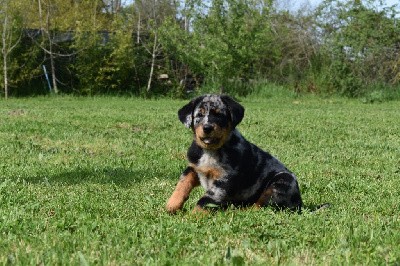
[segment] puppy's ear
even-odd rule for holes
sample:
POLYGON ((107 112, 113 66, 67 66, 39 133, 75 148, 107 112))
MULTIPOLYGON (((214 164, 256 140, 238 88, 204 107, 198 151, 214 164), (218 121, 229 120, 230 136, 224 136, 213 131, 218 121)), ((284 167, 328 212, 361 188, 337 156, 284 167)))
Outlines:
POLYGON ((181 108, 178 112, 178 116, 180 121, 188 128, 189 128, 192 126, 193 114, 194 110, 197 105, 204 97, 203 95, 192 100, 187 104, 181 108))
POLYGON ((236 127, 242 120, 244 116, 244 111, 245 111, 244 107, 230 97, 225 95, 224 95, 222 96, 221 97, 222 101, 227 105, 231 115, 232 125, 234 127, 236 127))

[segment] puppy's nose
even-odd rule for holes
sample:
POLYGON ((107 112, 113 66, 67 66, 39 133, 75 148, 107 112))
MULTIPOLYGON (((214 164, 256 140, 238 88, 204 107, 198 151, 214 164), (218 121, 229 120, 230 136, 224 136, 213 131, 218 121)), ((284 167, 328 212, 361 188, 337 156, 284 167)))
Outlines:
POLYGON ((205 124, 203 127, 203 129, 204 133, 208 134, 212 132, 213 130, 213 126, 210 124, 205 124))

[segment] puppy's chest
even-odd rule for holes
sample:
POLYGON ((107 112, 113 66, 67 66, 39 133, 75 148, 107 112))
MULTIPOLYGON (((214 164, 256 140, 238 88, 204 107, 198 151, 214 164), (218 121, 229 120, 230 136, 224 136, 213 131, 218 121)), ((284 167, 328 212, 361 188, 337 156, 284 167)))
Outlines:
POLYGON ((204 153, 199 160, 197 164, 192 164, 192 165, 198 174, 201 185, 206 189, 210 188, 213 185, 214 181, 222 179, 227 176, 228 172, 231 171, 230 166, 221 163, 220 159, 213 151, 208 153, 204 153))

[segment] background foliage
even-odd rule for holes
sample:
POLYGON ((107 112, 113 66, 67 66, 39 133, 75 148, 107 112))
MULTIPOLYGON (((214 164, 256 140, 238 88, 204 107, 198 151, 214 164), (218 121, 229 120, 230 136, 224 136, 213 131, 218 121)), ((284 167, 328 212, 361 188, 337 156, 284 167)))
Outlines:
POLYGON ((6 70, 10 95, 48 94, 49 88, 43 70, 43 64, 48 71, 51 91, 87 95, 103 93, 123 94, 165 94, 181 96, 188 90, 200 89, 207 90, 214 89, 238 95, 246 95, 252 92, 257 84, 273 83, 282 85, 297 93, 306 92, 386 99, 398 96, 400 77, 400 38, 399 7, 383 6, 380 1, 365 0, 353 1, 324 0, 317 8, 302 7, 296 10, 290 9, 290 1, 285 5, 273 0, 215 0, 209 1, 187 0, 183 1, 153 0, 131 1, 128 5, 115 0, 64 1, 60 0, 0 0, 0 28, 2 33, 2 72, 1 79, 4 93, 5 87, 4 82, 6 70), (11 44, 16 44, 15 48, 4 56, 11 44))

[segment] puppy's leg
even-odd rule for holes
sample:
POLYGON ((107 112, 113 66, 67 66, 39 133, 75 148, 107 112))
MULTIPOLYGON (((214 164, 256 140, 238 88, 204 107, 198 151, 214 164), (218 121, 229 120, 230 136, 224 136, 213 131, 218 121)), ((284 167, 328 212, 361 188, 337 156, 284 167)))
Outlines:
POLYGON ((218 186, 224 185, 220 183, 214 187, 211 189, 206 191, 205 195, 201 197, 197 203, 197 204, 193 211, 198 213, 199 212, 204 213, 216 208, 224 209, 228 207, 229 203, 223 199, 226 199, 226 191, 218 186))
POLYGON ((200 184, 199 181, 197 174, 192 167, 188 167, 183 173, 180 178, 174 191, 168 201, 166 205, 166 208, 169 213, 174 213, 182 208, 184 204, 188 198, 190 193, 192 189, 200 184))
POLYGON ((268 205, 271 200, 273 194, 273 190, 271 186, 269 186, 263 191, 261 195, 257 201, 254 205, 254 207, 260 208, 261 207, 268 205))
POLYGON ((302 201, 298 184, 296 179, 294 175, 290 173, 283 172, 276 175, 273 180, 267 187, 263 192, 258 200, 255 204, 256 207, 260 207, 268 205, 282 209, 287 209, 300 211, 302 206, 302 201))
POLYGON ((206 213, 208 212, 207 207, 213 207, 220 206, 220 204, 211 197, 209 191, 207 191, 205 195, 202 197, 200 199, 197 203, 196 207, 193 210, 194 213, 206 213))

